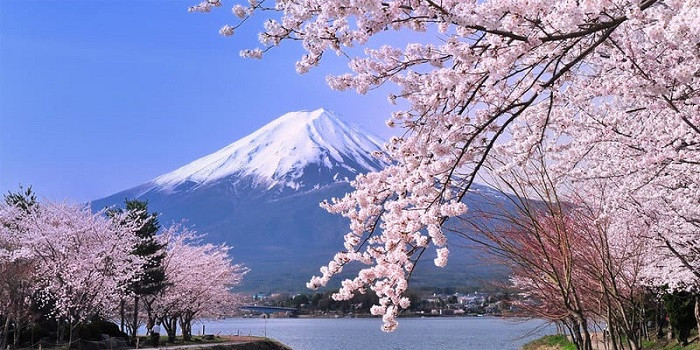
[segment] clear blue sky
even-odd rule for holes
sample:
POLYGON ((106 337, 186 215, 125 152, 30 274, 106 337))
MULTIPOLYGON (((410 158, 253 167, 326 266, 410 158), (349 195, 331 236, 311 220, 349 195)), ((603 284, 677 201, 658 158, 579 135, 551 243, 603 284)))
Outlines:
POLYGON ((86 201, 99 198, 142 183, 220 148, 251 132, 285 112, 325 107, 382 136, 388 135, 384 122, 393 108, 386 101, 386 92, 374 92, 362 97, 353 91, 339 92, 330 90, 325 83, 325 75, 347 71, 345 58, 330 57, 316 71, 300 76, 294 70, 294 62, 302 52, 295 42, 271 52, 263 61, 238 58, 238 51, 257 46, 256 37, 264 17, 248 23, 232 37, 218 36, 220 25, 236 21, 230 11, 231 1, 209 14, 187 13, 187 8, 198 0, 0 0, 0 191, 16 190, 19 183, 33 186, 40 196, 56 200, 86 201))

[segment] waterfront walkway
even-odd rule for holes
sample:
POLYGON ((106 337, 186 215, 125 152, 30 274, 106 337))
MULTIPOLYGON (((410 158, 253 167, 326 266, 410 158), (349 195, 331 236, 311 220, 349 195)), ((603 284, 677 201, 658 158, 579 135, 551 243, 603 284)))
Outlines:
POLYGON ((210 348, 220 350, 248 350, 253 349, 268 350, 291 350, 291 349, 282 344, 267 338, 251 336, 224 336, 227 341, 211 343, 163 346, 157 348, 147 347, 140 348, 140 349, 177 350, 188 349, 192 350, 199 349, 208 349, 210 348))

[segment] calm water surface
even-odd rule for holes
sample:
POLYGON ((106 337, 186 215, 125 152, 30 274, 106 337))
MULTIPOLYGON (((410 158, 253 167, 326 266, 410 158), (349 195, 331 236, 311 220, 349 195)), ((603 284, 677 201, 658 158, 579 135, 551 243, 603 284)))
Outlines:
MULTIPOLYGON (((369 350, 380 349, 518 349, 525 343, 546 334, 554 334, 554 328, 539 320, 505 319, 490 317, 456 317, 452 318, 400 318, 398 329, 392 333, 385 333, 380 330, 381 320, 377 318, 301 319, 275 318, 271 319, 253 318, 235 318, 218 321, 205 322, 207 334, 219 334, 264 335, 276 339, 296 350, 355 349, 369 350)), ((198 326, 193 325, 193 333, 199 333, 198 326)))

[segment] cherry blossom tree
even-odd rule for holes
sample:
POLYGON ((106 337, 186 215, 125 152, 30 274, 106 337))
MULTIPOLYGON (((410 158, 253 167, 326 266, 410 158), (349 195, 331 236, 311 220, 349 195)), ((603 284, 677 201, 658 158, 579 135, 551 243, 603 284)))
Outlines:
POLYGON ((565 325, 578 349, 591 349, 592 345, 590 333, 595 315, 590 306, 598 303, 591 303, 591 290, 595 285, 594 280, 580 268, 585 263, 581 252, 587 238, 575 228, 573 218, 566 213, 550 210, 556 207, 538 208, 532 204, 524 204, 528 207, 522 212, 501 218, 504 222, 491 229, 480 227, 480 235, 469 236, 485 246, 489 254, 495 256, 494 260, 511 269, 511 288, 524 292, 528 300, 517 305, 528 314, 565 325))
POLYGON ((20 216, 36 209, 38 203, 31 187, 24 189, 21 185, 18 192, 8 192, 4 197, 5 205, 0 208, 0 311, 0 316, 4 317, 4 324, 0 332, 0 349, 7 346, 9 338, 9 326, 13 324, 13 335, 14 345, 18 346, 20 342, 21 329, 37 316, 35 306, 32 299, 36 277, 33 266, 35 262, 31 259, 22 258, 18 259, 12 258, 13 253, 20 248, 21 227, 16 223, 20 216))
POLYGON ((8 253, 10 260, 26 259, 35 262, 32 266, 36 279, 36 293, 43 302, 51 302, 53 317, 69 322, 70 328, 70 341, 73 341, 73 331, 77 325, 92 316, 106 313, 119 299, 122 278, 135 278, 134 272, 141 261, 128 254, 136 238, 133 233, 136 228, 126 225, 116 225, 101 212, 93 214, 88 206, 62 203, 54 203, 44 201, 34 210, 27 212, 21 212, 14 222, 18 229, 18 248, 8 253))
POLYGON ((201 238, 196 233, 178 225, 173 225, 160 234, 160 238, 167 247, 167 252, 164 262, 165 271, 168 283, 155 301, 153 307, 156 314, 171 339, 175 337, 178 321, 181 328, 183 336, 187 341, 191 336, 191 322, 197 319, 222 317, 230 315, 240 303, 241 297, 230 289, 239 284, 248 270, 240 264, 234 264, 229 254, 231 247, 225 245, 201 244, 201 238))
MULTIPOLYGON (((510 268, 512 287, 527 294, 529 298, 518 305, 530 315, 564 324, 569 330, 578 349, 591 349, 592 344, 589 332, 598 322, 605 322, 613 349, 625 348, 636 349, 641 348, 645 324, 645 298, 650 294, 645 288, 642 271, 649 262, 650 241, 638 237, 648 230, 648 226, 634 214, 620 210, 613 212, 605 208, 607 201, 604 181, 595 187, 592 182, 570 184, 568 177, 553 178, 547 167, 548 160, 539 148, 522 167, 514 167, 483 180, 500 192, 500 196, 482 195, 483 205, 458 218, 461 225, 448 224, 448 230, 475 243, 475 247, 485 249, 488 258, 510 268)), ((505 163, 492 159, 487 166, 491 169, 502 169, 505 163)))
MULTIPOLYGON (((222 27, 220 33, 227 36, 259 11, 275 12, 259 37, 263 47, 243 51, 241 55, 260 59, 270 49, 287 41, 298 41, 307 53, 297 61, 296 70, 302 74, 320 63, 323 55, 329 52, 350 57, 350 73, 328 77, 329 86, 339 90, 354 89, 361 94, 386 83, 397 87, 388 99, 408 107, 393 114, 386 124, 400 129, 387 145, 385 155, 394 163, 381 171, 358 176, 353 183, 354 192, 323 204, 325 209, 351 219, 344 249, 307 284, 313 289, 324 285, 351 260, 368 265, 353 279, 344 281, 336 299, 349 299, 354 293, 371 287, 381 299, 372 312, 384 316, 384 330, 394 330, 398 312, 410 305, 404 294, 415 263, 427 249, 437 249, 436 265, 445 266, 450 252, 443 228, 446 220, 468 211, 461 201, 492 154, 501 151, 509 155, 508 167, 517 166, 529 158, 538 144, 558 153, 551 166, 559 172, 575 174, 581 181, 608 178, 619 183, 610 194, 610 207, 634 209, 645 218, 665 250, 682 262, 683 270, 698 276, 688 245, 696 239, 699 231, 700 141, 700 57, 697 44, 700 40, 700 4, 695 0, 595 0, 577 1, 517 0, 442 0, 327 1, 281 0, 274 2, 253 0, 232 6, 238 22, 222 27), (417 42, 402 48, 388 46, 368 47, 371 38, 389 30, 432 34, 415 37, 417 42), (364 55, 353 56, 355 46, 365 46, 364 55)), ((219 0, 208 0, 192 7, 190 11, 205 12, 222 5, 219 0)))
POLYGON ((19 312, 24 309, 29 309, 26 297, 31 295, 31 292, 25 294, 24 284, 31 279, 33 275, 26 270, 26 266, 29 262, 23 261, 10 260, 10 256, 17 247, 16 236, 13 231, 11 224, 15 219, 18 214, 17 209, 13 206, 7 206, 0 209, 0 311, 0 315, 4 321, 0 333, 0 348, 5 348, 9 340, 10 325, 17 322, 19 312))
MULTIPOLYGON (((558 190, 558 184, 546 170, 544 158, 540 158, 539 162, 529 161, 526 166, 503 171, 488 184, 498 190, 505 201, 494 202, 494 197, 482 195, 483 206, 458 217, 460 224, 449 224, 447 230, 464 237, 486 252, 487 258, 509 268, 511 285, 506 287, 525 293, 527 299, 516 304, 527 314, 562 324, 567 328, 577 349, 592 349, 590 331, 596 315, 591 306, 601 303, 591 303, 597 289, 595 276, 583 267, 590 264, 590 235, 578 225, 590 225, 593 220, 582 220, 575 206, 564 201, 558 190)), ((488 165, 492 165, 496 161, 490 161, 488 165)), ((496 164, 497 169, 503 164, 496 164)))

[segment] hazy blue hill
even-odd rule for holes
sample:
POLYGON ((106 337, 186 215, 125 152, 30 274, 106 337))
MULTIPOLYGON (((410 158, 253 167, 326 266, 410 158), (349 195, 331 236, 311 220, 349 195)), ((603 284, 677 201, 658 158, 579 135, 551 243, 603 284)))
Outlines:
MULTIPOLYGON (((342 237, 348 230, 348 221, 338 215, 329 214, 318 205, 322 200, 341 196, 352 188, 346 183, 334 183, 322 188, 282 197, 271 198, 252 190, 246 194, 239 192, 235 197, 220 184, 190 192, 166 194, 153 191, 140 195, 140 199, 149 201, 149 207, 161 214, 160 221, 164 224, 186 220, 187 225, 202 233, 208 233, 206 240, 216 243, 225 242, 234 246, 233 255, 237 261, 245 263, 251 270, 241 289, 248 291, 301 291, 310 276, 317 273, 320 266, 327 263, 342 246, 342 237)), ((433 286, 442 287, 475 285, 494 278, 499 269, 478 259, 473 248, 469 247, 464 239, 448 234, 451 246, 450 262, 446 268, 435 267, 432 262, 436 255, 432 249, 425 254, 413 277, 414 286, 433 286)), ((132 198, 140 192, 136 190, 124 191, 92 203, 94 209, 123 203, 124 198, 132 198)), ((471 206, 483 205, 481 196, 469 194, 466 201, 471 206)), ((346 276, 357 270, 359 266, 346 270, 346 276)))

